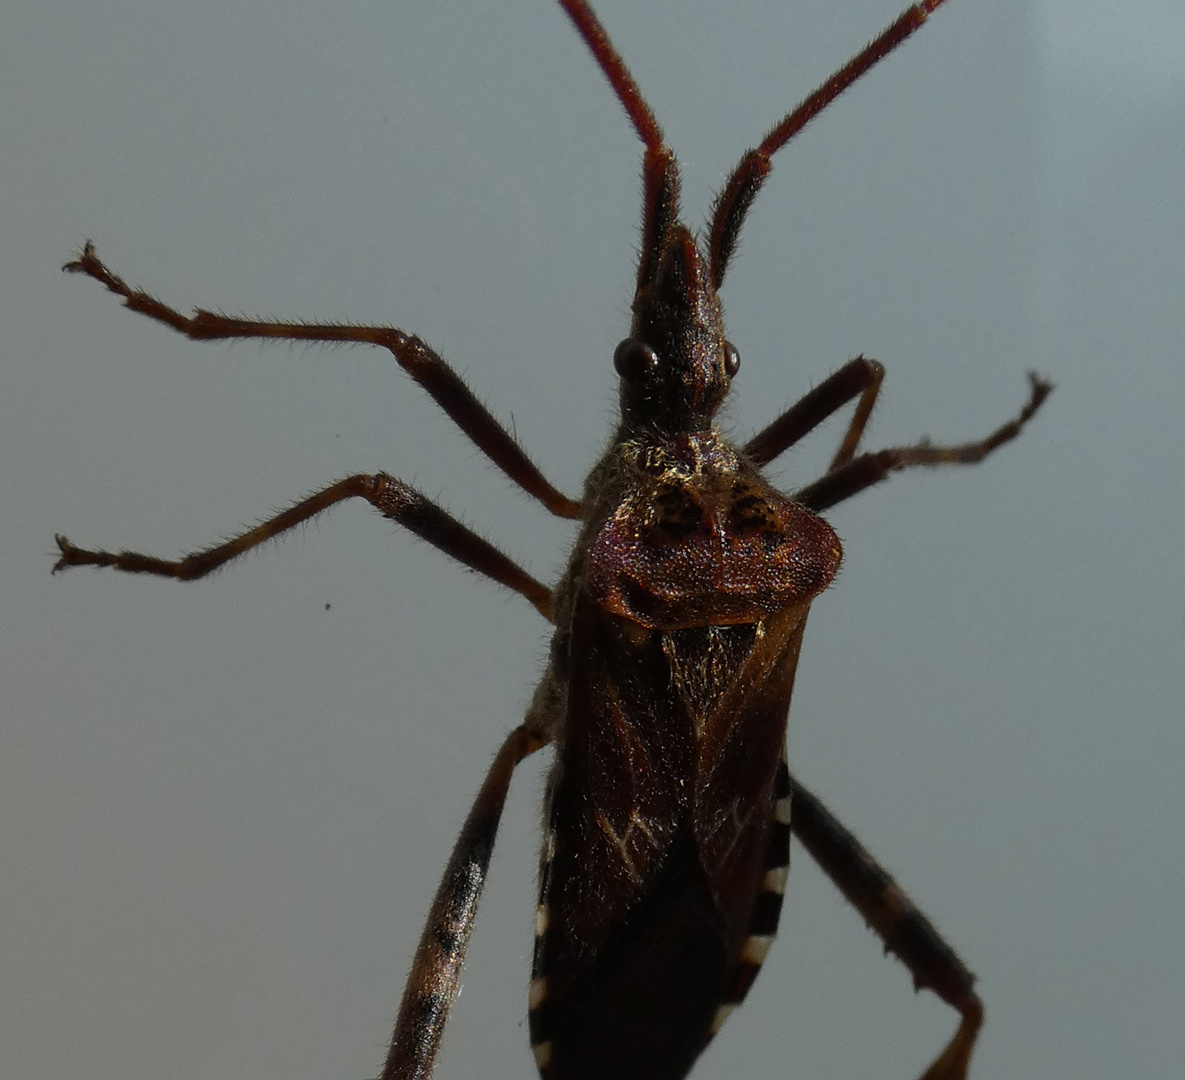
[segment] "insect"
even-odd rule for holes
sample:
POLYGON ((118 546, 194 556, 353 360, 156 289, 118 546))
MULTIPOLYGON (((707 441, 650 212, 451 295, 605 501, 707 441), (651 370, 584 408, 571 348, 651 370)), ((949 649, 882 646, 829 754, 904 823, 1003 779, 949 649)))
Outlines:
POLYGON ((738 448, 713 426, 741 360, 724 333, 719 295, 746 213, 770 170, 772 156, 843 91, 916 30, 944 0, 918 2, 780 121, 739 161, 716 201, 705 238, 680 223, 678 165, 637 85, 586 0, 559 0, 624 108, 644 147, 642 239, 630 331, 614 352, 621 416, 610 447, 593 467, 577 500, 558 491, 441 357, 419 338, 393 328, 237 319, 200 309, 190 317, 127 284, 100 260, 90 242, 66 270, 95 278, 136 311, 195 339, 260 338, 384 346, 497 467, 554 514, 580 523, 568 566, 554 588, 541 582, 413 487, 384 472, 346 477, 225 543, 169 561, 137 553, 82 549, 59 535, 57 570, 85 564, 190 581, 349 498, 359 498, 454 559, 525 597, 554 627, 547 667, 524 719, 500 747, 452 852, 412 963, 382 1080, 409 1080, 430 1075, 453 1000, 512 774, 519 761, 549 744, 557 748, 548 790, 529 1012, 530 1039, 540 1072, 548 1080, 678 1080, 749 991, 777 930, 792 831, 912 975, 960 1013, 956 1032, 923 1076, 928 1080, 964 1078, 984 1013, 969 971, 923 915, 847 829, 790 773, 784 749, 788 709, 807 612, 839 570, 841 544, 819 513, 904 468, 977 462, 1020 433, 1052 388, 1033 374, 1028 400, 1016 416, 982 440, 951 446, 920 444, 858 453, 885 369, 862 355, 848 362, 738 448), (852 401, 855 412, 825 475, 788 496, 772 487, 760 470, 852 401))

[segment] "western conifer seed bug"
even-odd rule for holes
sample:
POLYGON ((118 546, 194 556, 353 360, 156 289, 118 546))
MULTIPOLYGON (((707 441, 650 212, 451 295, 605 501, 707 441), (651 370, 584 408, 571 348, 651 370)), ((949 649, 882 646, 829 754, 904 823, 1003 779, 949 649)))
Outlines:
POLYGON ((546 586, 418 491, 385 472, 347 477, 225 543, 169 561, 137 553, 82 549, 59 535, 57 570, 85 564, 188 580, 202 577, 240 554, 351 497, 358 497, 454 559, 525 597, 554 627, 547 667, 523 721, 503 742, 455 845, 419 941, 381 1080, 429 1077, 453 1000, 512 772, 523 758, 554 742, 557 755, 548 786, 534 957, 528 997, 530 1038, 540 1073, 548 1080, 678 1080, 749 991, 778 927, 792 832, 922 987, 932 990, 960 1014, 958 1028, 922 1080, 965 1078, 983 1013, 969 970, 859 841, 789 771, 784 748, 789 702, 808 608, 839 570, 841 544, 819 513, 906 467, 976 463, 1019 433, 1052 388, 1035 375, 1021 412, 982 440, 943 447, 924 442, 872 452, 857 452, 885 371, 875 359, 853 358, 738 448, 717 432, 713 421, 739 368, 739 354, 725 337, 718 296, 745 216, 780 149, 842 92, 913 33, 944 0, 918 2, 775 125, 737 164, 715 202, 706 236, 698 237, 679 220, 679 167, 649 107, 587 1, 560 0, 644 145, 642 229, 631 329, 612 357, 620 382, 620 421, 577 500, 557 490, 440 356, 419 338, 389 327, 244 320, 200 309, 190 317, 129 286, 100 261, 91 243, 64 269, 96 278, 132 309, 196 340, 255 338, 384 346, 499 469, 554 514, 580 523, 568 566, 555 587, 546 586), (760 470, 850 401, 856 409, 826 473, 788 496, 772 488, 760 470))

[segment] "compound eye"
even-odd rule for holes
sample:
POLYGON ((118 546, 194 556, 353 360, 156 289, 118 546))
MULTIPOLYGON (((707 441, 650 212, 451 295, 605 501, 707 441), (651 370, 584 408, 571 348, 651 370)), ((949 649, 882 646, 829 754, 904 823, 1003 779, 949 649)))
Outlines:
POLYGON ((660 363, 657 353, 649 346, 638 339, 627 338, 620 342, 614 353, 614 367, 620 378, 630 382, 638 382, 646 380, 658 371, 660 363))
POLYGON ((729 378, 735 377, 739 371, 740 363, 740 358, 738 350, 731 342, 724 341, 724 365, 725 371, 729 378))

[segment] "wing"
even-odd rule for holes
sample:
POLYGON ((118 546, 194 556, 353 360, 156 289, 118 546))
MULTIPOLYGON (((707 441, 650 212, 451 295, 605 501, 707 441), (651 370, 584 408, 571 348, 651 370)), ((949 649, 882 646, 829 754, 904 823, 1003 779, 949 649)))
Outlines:
MULTIPOLYGON (((775 824, 775 783, 805 608, 756 624, 650 632, 588 601, 579 605, 572 635, 573 664, 567 725, 553 784, 532 993, 532 1042, 544 1050, 548 1080, 659 1080, 682 1077, 710 1038, 720 1005, 740 999, 757 969, 742 956, 762 891, 775 824)), ((780 865, 784 865, 787 837, 780 834, 780 865)))
POLYGON ((782 793, 776 787, 795 668, 809 602, 832 580, 840 558, 839 542, 825 522, 778 494, 722 444, 703 439, 646 451, 620 498, 601 515, 573 577, 580 581, 565 646, 566 706, 551 785, 531 1001, 531 1036, 546 1080, 674 1080, 685 1075, 722 1017, 721 1007, 742 997, 758 965, 747 947, 766 887, 772 844, 783 867, 788 836, 775 807, 782 793))

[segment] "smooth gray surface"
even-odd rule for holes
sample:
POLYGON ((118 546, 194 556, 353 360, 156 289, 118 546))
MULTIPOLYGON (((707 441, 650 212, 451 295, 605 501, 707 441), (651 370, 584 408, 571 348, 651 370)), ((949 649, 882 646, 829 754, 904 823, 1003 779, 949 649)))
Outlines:
MULTIPOLYGON (((546 635, 534 612, 353 505, 199 585, 80 570, 50 578, 51 535, 168 555, 206 544, 346 472, 385 468, 426 488, 548 578, 560 567, 571 531, 513 492, 381 352, 193 344, 128 313, 91 281, 64 278, 56 268, 88 236, 115 269, 173 302, 280 316, 391 322, 432 340, 570 492, 599 449, 613 414, 611 351, 626 327, 637 227, 639 146, 581 44, 548 0, 453 3, 9 4, 0 41, 0 484, 3 698, 0 707, 0 1076, 14 1080, 355 1080, 374 1075, 435 877, 492 753, 531 693, 546 635)), ((743 436, 858 351, 890 369, 871 444, 979 436, 1021 405, 1028 367, 1058 382, 1046 411, 1022 440, 979 469, 902 477, 830 515, 847 543, 844 573, 811 614, 789 739, 794 766, 892 869, 979 973, 988 1011, 976 1078, 1176 1076, 1185 1050, 1182 837, 1184 577, 1181 557, 1185 382, 1185 16, 1178 1, 958 0, 782 154, 749 222, 724 298, 744 366, 730 413, 743 436)), ((687 219, 697 224, 728 168, 765 127, 895 15, 899 0, 722 4, 603 0, 599 7, 685 165, 687 219)), ((952 1013, 911 985, 799 849, 780 938, 752 995, 696 1069, 696 1077, 906 1079, 916 1075, 954 1028, 952 1013)), ((542 761, 517 779, 439 1077, 523 1078, 533 1075, 524 1022, 542 761)), ((788 488, 814 476, 840 435, 834 423, 776 471, 788 488)))

